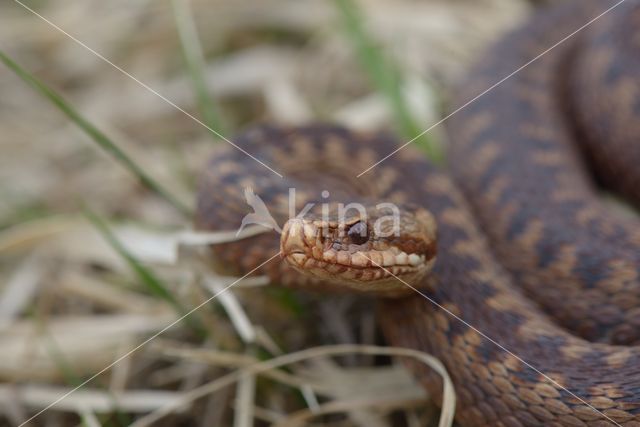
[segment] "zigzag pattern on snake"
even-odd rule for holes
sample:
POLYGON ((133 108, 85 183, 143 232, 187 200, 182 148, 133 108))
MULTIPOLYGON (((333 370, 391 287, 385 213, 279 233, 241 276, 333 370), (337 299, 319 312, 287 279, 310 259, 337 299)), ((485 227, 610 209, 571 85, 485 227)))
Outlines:
MULTIPOLYGON (((207 230, 236 229, 247 210, 242 190, 249 186, 262 198, 279 225, 288 221, 288 188, 296 188, 297 211, 308 202, 390 201, 410 210, 415 206, 430 211, 438 226, 437 256, 433 270, 415 283, 428 296, 553 379, 548 380, 420 296, 381 298, 380 321, 389 343, 429 352, 444 362, 454 382, 458 398, 457 421, 464 426, 640 426, 640 219, 616 211, 602 201, 600 185, 625 196, 630 203, 640 205, 640 4, 629 0, 552 50, 452 117, 447 124, 450 138, 448 152, 450 175, 432 165, 409 146, 359 178, 354 176, 397 148, 397 141, 383 133, 356 133, 337 126, 313 125, 296 128, 260 125, 237 137, 235 143, 284 174, 282 179, 232 147, 219 147, 200 182, 196 225, 207 230), (321 190, 330 190, 330 197, 321 196, 321 190)), ((536 15, 527 25, 503 38, 472 70, 454 98, 461 105, 611 6, 614 1, 565 1, 536 15)), ((340 281, 330 279, 346 274, 365 289, 372 274, 357 270, 353 259, 323 276, 305 274, 304 267, 317 255, 310 251, 299 265, 283 261, 268 263, 259 273, 269 274, 274 283, 320 290, 341 288, 340 281)), ((213 248, 218 261, 238 273, 250 271, 285 246, 274 232, 213 248)), ((440 389, 439 378, 423 366, 411 365, 418 379, 437 396, 440 389)), ((411 242, 381 243, 384 249, 396 245, 424 254, 433 249, 418 238, 411 242)))

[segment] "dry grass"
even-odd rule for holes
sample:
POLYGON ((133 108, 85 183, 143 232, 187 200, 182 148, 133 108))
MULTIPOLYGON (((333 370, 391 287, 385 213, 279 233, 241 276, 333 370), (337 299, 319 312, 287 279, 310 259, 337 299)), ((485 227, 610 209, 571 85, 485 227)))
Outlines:
MULTIPOLYGON (((140 184, 127 170, 102 152, 60 112, 5 68, 0 66, 0 388, 0 424, 17 425, 178 318, 176 306, 146 286, 147 282, 82 214, 86 207, 112 221, 110 228, 118 242, 184 309, 200 305, 236 280, 214 274, 204 260, 203 243, 225 241, 230 235, 195 235, 180 212, 140 184)), ((318 297, 268 288, 262 278, 246 278, 192 316, 205 328, 200 332, 181 322, 33 421, 31 425, 152 425, 319 425, 345 426, 436 425, 439 412, 400 364, 388 364, 390 354, 416 357, 447 376, 436 360, 406 350, 371 347, 380 343, 369 301, 348 297, 318 297)), ((321 0, 193 1, 191 6, 204 57, 200 83, 198 75, 199 50, 191 51, 192 68, 185 68, 171 1, 80 1, 44 0, 25 3, 196 117, 205 110, 205 122, 231 132, 257 120, 299 124, 313 119, 334 120, 356 128, 393 128, 398 116, 393 103, 362 65, 333 3, 321 0), (205 84, 210 92, 211 106, 199 91, 205 84)), ((194 180, 214 142, 207 130, 12 1, 0 4, 0 49, 61 94, 123 150, 147 174, 188 207, 193 205, 194 180)), ((451 84, 462 73, 477 51, 528 13, 527 3, 513 0, 373 0, 358 2, 366 18, 365 29, 403 78, 398 91, 412 122, 424 129, 439 118, 451 84)), ((445 136, 437 128, 431 136, 443 142, 445 136)))

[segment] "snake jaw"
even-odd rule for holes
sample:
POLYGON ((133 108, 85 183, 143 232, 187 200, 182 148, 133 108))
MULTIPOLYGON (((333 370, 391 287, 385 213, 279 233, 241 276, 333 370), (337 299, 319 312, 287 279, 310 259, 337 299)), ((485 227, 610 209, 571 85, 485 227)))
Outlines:
POLYGON ((304 223, 301 221, 289 221, 286 224, 282 234, 280 250, 283 258, 291 258, 293 264, 304 265, 304 262, 308 255, 309 249, 305 242, 304 233, 304 223))
POLYGON ((413 284, 430 271, 435 261, 435 252, 405 252, 399 247, 392 244, 393 239, 387 240, 373 236, 365 243, 356 244, 350 243, 350 237, 343 237, 343 241, 337 242, 339 233, 359 222, 353 221, 348 224, 338 225, 317 220, 296 218, 290 220, 285 224, 280 241, 281 256, 291 266, 300 273, 331 283, 340 287, 381 294, 400 295, 413 291, 405 283, 413 284))

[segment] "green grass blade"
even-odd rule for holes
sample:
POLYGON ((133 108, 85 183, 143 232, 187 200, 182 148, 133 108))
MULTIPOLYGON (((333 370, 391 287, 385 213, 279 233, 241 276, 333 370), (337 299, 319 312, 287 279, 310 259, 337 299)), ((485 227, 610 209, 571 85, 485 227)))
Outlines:
MULTIPOLYGON (((352 0, 335 0, 338 9, 346 32, 353 45, 361 65, 368 74, 372 82, 376 87, 387 99, 397 121, 399 129, 406 138, 413 139, 423 131, 414 120, 401 92, 401 84, 402 78, 398 68, 391 63, 372 39, 365 29, 361 12, 352 0)), ((432 161, 439 163, 443 161, 443 154, 438 144, 433 140, 424 135, 415 140, 426 152, 432 161)))
POLYGON ((203 71, 205 64, 201 46, 194 21, 188 1, 182 0, 171 0, 174 16, 183 54, 190 77, 194 93, 196 96, 199 108, 205 122, 210 128, 215 130, 220 133, 225 133, 225 128, 219 114, 216 106, 208 92, 203 71))
POLYGON ((118 146, 75 109, 63 97, 20 66, 10 58, 2 51, 0 51, 0 60, 23 80, 51 102, 79 127, 96 143, 132 173, 138 177, 142 184, 166 200, 176 208, 187 216, 191 215, 190 209, 188 208, 153 179, 118 147, 118 146))
MULTIPOLYGON (((165 283, 131 254, 117 238, 105 221, 90 211, 86 209, 85 214, 90 221, 96 228, 107 242, 125 261, 138 278, 147 288, 152 294, 170 304, 180 316, 184 316, 188 311, 171 293, 165 283)), ((183 320, 202 338, 206 337, 207 331, 196 316, 194 312, 183 320)))

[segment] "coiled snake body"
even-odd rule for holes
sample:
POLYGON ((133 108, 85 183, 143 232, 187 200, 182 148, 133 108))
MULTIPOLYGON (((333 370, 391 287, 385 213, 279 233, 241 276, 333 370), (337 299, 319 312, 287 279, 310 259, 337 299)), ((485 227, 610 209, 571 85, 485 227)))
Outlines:
MULTIPOLYGON (((249 272, 281 249, 287 262, 276 260, 259 269, 278 283, 319 289, 348 287, 402 298, 381 298, 380 322, 390 343, 426 351, 440 358, 448 368, 458 395, 457 421, 464 426, 606 426, 611 425, 640 426, 640 220, 604 205, 596 183, 602 183, 640 205, 640 4, 629 0, 555 47, 448 120, 450 169, 453 179, 430 164, 409 146, 357 179, 356 175, 397 148, 396 141, 382 134, 354 133, 335 126, 313 125, 291 129, 269 126, 256 127, 237 137, 236 144, 285 175, 281 178, 237 150, 225 146, 216 153, 200 184, 197 221, 199 228, 217 230, 237 228, 248 210, 242 191, 251 186, 280 226, 288 220, 289 188, 296 188, 296 213, 309 201, 334 206, 338 201, 359 202, 368 207, 378 200, 400 205, 402 235, 386 240, 370 230, 362 236, 336 235, 339 227, 331 223, 329 236, 322 237, 311 227, 321 225, 319 206, 312 208, 308 222, 287 222, 281 240, 272 232, 215 248, 218 260, 240 272, 249 272), (437 251, 432 218, 438 226, 437 251), (476 331, 450 315, 459 316, 476 331), (423 292, 408 291, 405 283, 423 292), (434 306, 425 296, 450 312, 434 306)), ((555 5, 503 40, 472 71, 455 98, 463 104, 615 4, 611 1, 572 1, 555 5)), ((440 380, 424 367, 412 366, 420 380, 437 395, 440 380)), ((358 215, 351 215, 342 231, 362 222, 358 215)))

